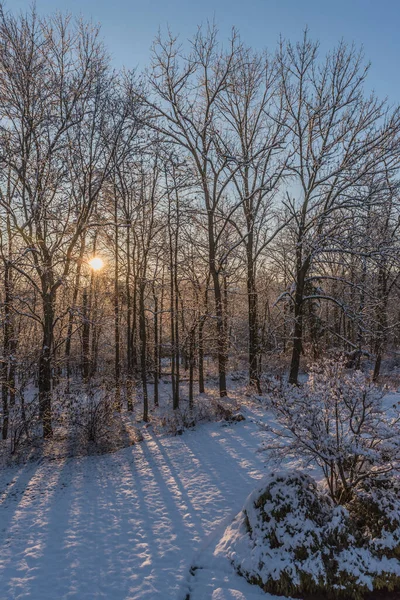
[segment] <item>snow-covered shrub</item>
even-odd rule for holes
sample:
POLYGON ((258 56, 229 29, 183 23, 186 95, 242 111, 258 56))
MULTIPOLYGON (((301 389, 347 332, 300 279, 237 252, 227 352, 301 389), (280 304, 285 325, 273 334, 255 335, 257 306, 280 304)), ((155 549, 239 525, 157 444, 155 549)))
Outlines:
POLYGON ((248 379, 248 375, 246 371, 236 369, 231 373, 230 377, 231 381, 236 382, 244 382, 248 379))
POLYGON ((358 371, 348 373, 342 360, 325 360, 312 366, 308 380, 302 387, 284 386, 270 395, 270 405, 276 417, 277 425, 270 427, 278 444, 280 456, 295 456, 318 465, 322 471, 330 494, 334 501, 339 504, 350 499, 354 489, 366 478, 379 477, 398 467, 400 458, 400 414, 398 405, 388 410, 383 404, 383 392, 377 387, 368 382, 364 374, 358 371))
POLYGON ((192 407, 187 399, 182 398, 178 409, 172 411, 161 408, 152 416, 152 421, 156 427, 173 435, 180 435, 184 430, 192 428, 197 424, 222 420, 231 422, 244 420, 244 417, 237 412, 237 407, 236 403, 230 400, 226 400, 223 404, 214 397, 201 396, 194 399, 192 407))
POLYGON ((341 550, 335 557, 336 578, 335 582, 338 586, 342 585, 344 579, 352 583, 349 589, 361 590, 400 590, 400 481, 398 477, 386 475, 363 480, 354 488, 350 501, 346 503, 345 507, 348 512, 353 541, 350 546, 341 550))
POLYGON ((155 423, 168 433, 172 435, 178 435, 182 434, 184 430, 194 427, 195 425, 200 419, 196 411, 191 409, 188 404, 181 402, 180 407, 172 411, 163 411, 162 415, 154 417, 155 423))
POLYGON ((370 537, 366 538, 356 532, 358 524, 345 507, 336 505, 324 491, 319 489, 315 481, 307 475, 297 472, 287 472, 269 476, 262 485, 249 496, 242 511, 227 529, 217 548, 217 553, 228 557, 238 572, 251 583, 259 585, 265 592, 279 595, 308 597, 307 595, 320 594, 330 598, 360 599, 368 591, 379 588, 400 589, 400 564, 398 560, 385 556, 375 548, 370 537))
POLYGON ((289 473, 272 476, 249 497, 239 520, 241 524, 236 533, 231 547, 233 551, 228 552, 239 573, 243 575, 252 583, 258 583, 265 591, 275 594, 288 595, 304 591, 312 592, 317 590, 318 584, 325 580, 325 570, 323 562, 324 526, 329 519, 331 508, 331 503, 327 496, 318 496, 315 482, 306 475, 298 473, 289 473))
POLYGON ((31 439, 40 435, 39 404, 37 395, 30 399, 25 398, 23 393, 18 393, 15 404, 9 408, 9 415, 8 432, 10 453, 13 454, 17 453, 20 447, 30 441, 31 439))
POLYGON ((112 428, 114 417, 114 398, 108 394, 97 391, 97 393, 89 392, 87 396, 78 398, 73 404, 72 408, 71 417, 72 424, 82 436, 85 442, 99 443, 106 439, 112 428))
POLYGON ((396 477, 381 477, 370 480, 364 480, 355 490, 352 498, 347 507, 356 527, 357 534, 360 538, 360 544, 368 544, 373 551, 380 556, 400 559, 400 479, 396 477))

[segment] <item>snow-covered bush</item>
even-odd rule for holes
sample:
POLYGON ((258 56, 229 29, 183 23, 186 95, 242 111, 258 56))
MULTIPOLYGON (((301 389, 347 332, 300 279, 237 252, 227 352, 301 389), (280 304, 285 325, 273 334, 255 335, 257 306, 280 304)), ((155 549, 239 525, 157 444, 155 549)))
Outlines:
POLYGON ((41 434, 39 420, 39 402, 36 394, 33 398, 26 399, 23 394, 18 393, 15 404, 10 407, 9 414, 8 433, 10 454, 16 454, 22 445, 34 438, 41 434))
POLYGON ((400 559, 400 479, 396 477, 382 477, 364 481, 355 490, 352 498, 347 506, 350 515, 354 522, 361 544, 366 544, 376 553, 380 556, 400 559))
POLYGON ((264 484, 252 493, 246 502, 245 507, 228 530, 217 551, 224 550, 240 574, 252 583, 256 583, 266 591, 274 594, 291 595, 298 591, 316 591, 319 582, 325 580, 325 571, 322 554, 324 543, 324 525, 329 519, 332 503, 327 496, 318 496, 315 482, 308 475, 293 473, 275 475, 267 479, 264 484))
POLYGON ((156 427, 161 429, 172 435, 178 435, 182 434, 184 430, 189 429, 195 426, 196 422, 202 420, 197 413, 197 411, 190 409, 188 403, 181 402, 181 406, 177 409, 173 411, 166 410, 160 411, 160 414, 153 417, 156 427))
POLYGON ((78 398, 72 405, 71 418, 72 424, 83 438, 85 442, 98 443, 105 440, 112 429, 114 418, 114 398, 108 394, 97 391, 97 393, 89 392, 87 396, 78 398))
POLYGON ((324 491, 319 489, 315 481, 307 475, 295 471, 273 475, 266 479, 261 486, 250 495, 242 511, 227 529, 217 548, 217 553, 228 557, 238 572, 251 583, 259 585, 265 592, 287 596, 305 596, 315 594, 322 594, 329 598, 361 599, 365 592, 381 588, 400 589, 400 562, 382 552, 374 542, 370 534, 366 535, 364 531, 358 532, 359 521, 354 518, 356 511, 349 512, 345 507, 336 505, 324 491))
POLYGON ((222 421, 232 422, 244 420, 244 416, 239 413, 237 403, 231 400, 226 400, 223 405, 218 399, 212 397, 203 396, 195 398, 192 407, 187 400, 181 399, 180 405, 178 409, 172 411, 168 409, 161 408, 152 416, 152 420, 156 427, 173 435, 178 435, 187 429, 193 428, 196 424, 224 420, 222 421))
POLYGON ((270 427, 278 443, 274 447, 279 449, 280 456, 295 456, 318 465, 324 474, 326 484, 333 500, 339 504, 350 499, 355 488, 365 479, 384 475, 398 467, 400 459, 400 414, 398 405, 389 410, 383 404, 383 392, 377 387, 368 382, 364 374, 358 371, 348 373, 343 361, 325 360, 312 366, 308 380, 302 387, 284 386, 270 395, 270 405, 276 417, 277 424, 270 427))

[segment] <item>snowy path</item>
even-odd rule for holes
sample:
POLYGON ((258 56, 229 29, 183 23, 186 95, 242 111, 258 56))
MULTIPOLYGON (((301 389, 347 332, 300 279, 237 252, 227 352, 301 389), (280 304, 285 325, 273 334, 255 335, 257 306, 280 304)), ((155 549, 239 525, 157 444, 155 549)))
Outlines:
MULTIPOLYGON (((204 425, 179 437, 157 437, 148 429, 144 442, 110 455, 29 464, 0 473, 0 597, 5 599, 30 598, 34 600, 89 599, 125 600, 142 599, 182 600, 185 594, 188 569, 194 556, 211 543, 212 533, 220 530, 227 518, 240 510, 246 497, 265 470, 263 456, 256 452, 262 436, 258 427, 251 421, 252 413, 247 409, 248 420, 224 427, 219 424, 204 425)), ((224 592, 216 585, 203 587, 200 577, 196 586, 196 599, 247 598, 234 592, 224 592)))

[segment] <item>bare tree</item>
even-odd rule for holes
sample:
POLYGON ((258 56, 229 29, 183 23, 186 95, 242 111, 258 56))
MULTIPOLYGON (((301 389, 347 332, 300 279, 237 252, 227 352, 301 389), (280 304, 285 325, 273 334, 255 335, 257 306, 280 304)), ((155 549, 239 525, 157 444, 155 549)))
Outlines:
POLYGON ((234 69, 229 72, 227 86, 217 99, 220 112, 220 132, 217 136, 221 154, 226 157, 237 197, 237 201, 225 216, 226 222, 234 224, 245 249, 247 273, 249 359, 249 383, 260 393, 259 355, 260 351, 257 285, 257 264, 262 252, 272 241, 283 226, 279 221, 274 203, 278 188, 285 171, 285 153, 283 147, 287 133, 283 125, 285 117, 282 97, 275 60, 266 54, 256 54, 251 49, 240 47, 234 69))
POLYGON ((319 253, 326 252, 335 230, 346 217, 346 211, 363 200, 359 189, 366 175, 381 170, 383 159, 390 160, 398 150, 399 110, 390 112, 386 105, 373 96, 365 96, 363 85, 368 72, 368 66, 364 66, 362 56, 352 47, 347 47, 343 42, 321 61, 318 56, 318 44, 311 42, 306 31, 303 40, 295 46, 290 43, 281 43, 279 57, 281 84, 287 115, 285 122, 291 145, 291 159, 288 167, 292 176, 292 186, 287 195, 286 205, 293 218, 290 227, 294 247, 293 288, 289 293, 294 307, 293 351, 289 379, 290 383, 297 383, 302 348, 304 303, 308 300, 318 298, 319 294, 312 293, 307 297, 306 291, 308 274, 319 253), (332 218, 340 212, 340 217, 332 218))
POLYGON ((192 43, 192 50, 189 55, 183 56, 177 40, 170 35, 165 41, 158 37, 153 50, 153 68, 150 77, 150 87, 152 94, 145 99, 154 112, 154 117, 149 124, 179 148, 191 161, 196 187, 202 192, 202 205, 207 220, 208 242, 208 258, 211 277, 213 283, 218 339, 219 391, 221 396, 226 396, 227 343, 223 307, 223 297, 220 278, 221 270, 218 236, 218 210, 233 176, 233 172, 226 169, 229 159, 220 153, 216 138, 218 106, 216 101, 227 87, 230 73, 236 62, 239 45, 236 33, 234 31, 228 50, 224 51, 219 47, 216 27, 208 27, 205 33, 200 28, 192 43))
POLYGON ((49 19, 39 19, 34 10, 27 16, 14 17, 0 10, 1 63, 0 100, 3 109, 0 127, 3 166, 10 170, 13 184, 17 192, 11 205, 7 204, 12 228, 18 235, 23 258, 13 263, 13 268, 27 278, 41 298, 41 312, 31 314, 42 326, 42 342, 39 360, 39 399, 44 438, 52 435, 51 416, 51 390, 54 329, 60 317, 55 314, 57 293, 69 274, 77 245, 90 218, 95 202, 112 166, 117 142, 125 125, 127 111, 118 111, 119 120, 109 127, 110 114, 115 114, 115 101, 109 95, 112 80, 107 72, 108 62, 104 49, 98 38, 98 29, 80 22, 73 27, 68 17, 57 16, 49 19), (77 165, 82 166, 82 161, 87 164, 79 194, 71 196, 70 191, 78 177, 82 182, 82 170, 77 175, 77 165))

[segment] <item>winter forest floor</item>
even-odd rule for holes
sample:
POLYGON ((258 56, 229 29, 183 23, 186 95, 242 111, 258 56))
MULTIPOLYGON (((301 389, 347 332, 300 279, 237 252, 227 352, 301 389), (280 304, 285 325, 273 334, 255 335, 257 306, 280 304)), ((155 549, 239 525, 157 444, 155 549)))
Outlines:
POLYGON ((5 599, 28 598, 35 600, 74 598, 81 600, 103 598, 108 600, 131 599, 185 599, 190 589, 190 598, 221 600, 248 598, 267 598, 265 594, 236 576, 228 563, 215 565, 212 559, 212 545, 241 507, 246 497, 266 471, 265 455, 256 452, 264 434, 255 421, 266 418, 261 408, 249 403, 243 410, 247 420, 229 425, 222 422, 200 425, 175 437, 156 435, 151 427, 145 430, 142 442, 110 454, 51 460, 44 459, 5 469, 0 473, 0 591, 0 597, 5 599), (203 566, 190 575, 191 565, 203 566))
POLYGON ((28 598, 32 600, 91 599, 122 600, 271 600, 276 597, 266 594, 237 575, 228 561, 214 555, 214 550, 226 527, 241 509, 246 498, 260 479, 274 468, 258 450, 267 433, 258 424, 268 421, 268 414, 259 402, 246 399, 241 408, 245 421, 229 423, 223 421, 199 425, 176 436, 160 435, 153 426, 143 427, 143 441, 108 454, 33 460, 0 470, 0 598, 6 600, 28 598))

